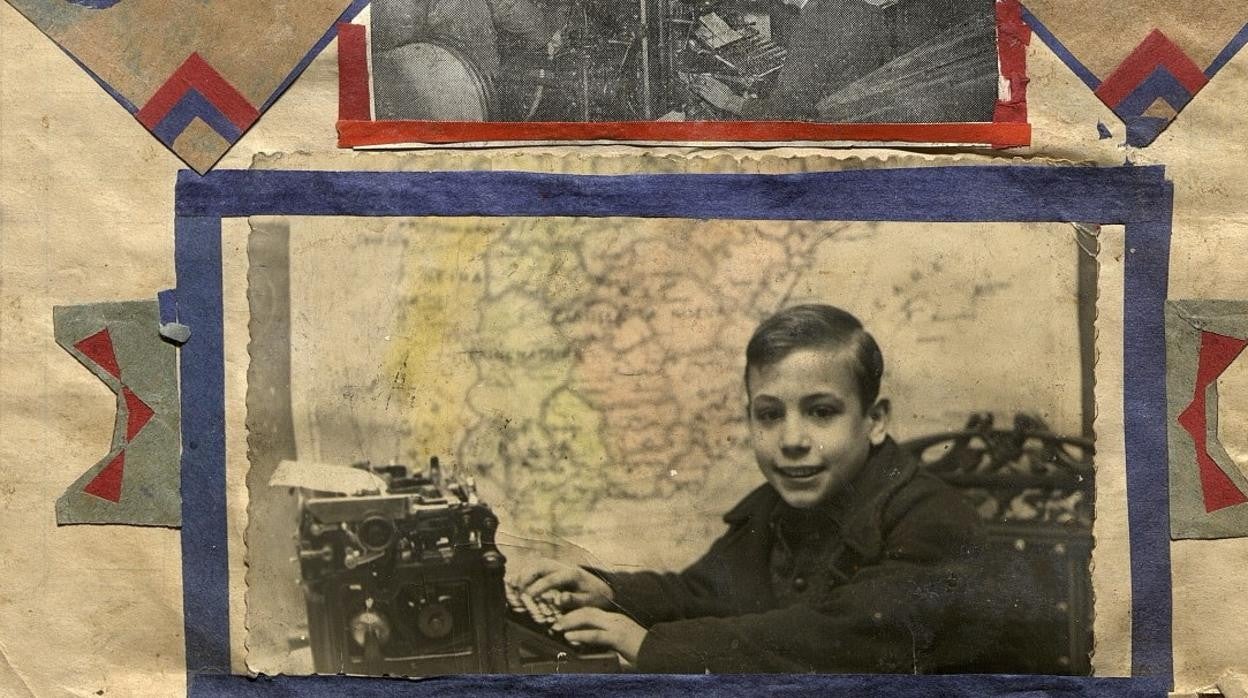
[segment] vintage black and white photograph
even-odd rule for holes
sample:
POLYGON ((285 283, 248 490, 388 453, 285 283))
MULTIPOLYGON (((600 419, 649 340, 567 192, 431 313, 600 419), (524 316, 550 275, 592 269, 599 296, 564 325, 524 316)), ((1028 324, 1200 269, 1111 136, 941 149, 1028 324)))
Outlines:
POLYGON ((374 0, 371 6, 371 61, 374 117, 379 120, 529 122, 718 121, 792 121, 846 123, 993 122, 1000 81, 996 0, 374 0))
POLYGON ((493 672, 834 673, 1091 673, 1093 598, 1090 574, 1094 498, 1097 236, 1070 224, 747 221, 611 218, 287 218, 253 218, 233 253, 247 270, 226 285, 245 285, 247 322, 226 336, 247 359, 246 662, 257 673, 420 676, 493 672))

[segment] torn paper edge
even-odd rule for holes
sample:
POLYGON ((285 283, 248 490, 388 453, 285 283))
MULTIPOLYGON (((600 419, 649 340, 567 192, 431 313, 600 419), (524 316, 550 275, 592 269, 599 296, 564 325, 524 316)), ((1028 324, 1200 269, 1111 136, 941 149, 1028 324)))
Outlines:
MULTIPOLYGON (((1122 225, 1107 225, 1096 228, 1096 302, 1094 306, 1094 376, 1095 492, 1092 552, 1090 570, 1093 614, 1091 662, 1094 676, 1130 676, 1132 657, 1132 603, 1129 524, 1127 506, 1124 388, 1124 370, 1122 350, 1125 329, 1124 320, 1126 235, 1122 225), (1105 506, 1109 493, 1122 497, 1111 509, 1105 506), (1106 284, 1106 267, 1112 268, 1112 283, 1106 284), (1110 530, 1121 530, 1121 537, 1108 535, 1110 530), (1106 627, 1111 623, 1125 622, 1125 627, 1106 627), (1105 261, 1112 258, 1116 261, 1111 267, 1105 261), (1106 643, 1106 637, 1115 638, 1113 643, 1106 643)), ((1076 228, 1089 228, 1077 223, 1076 228)))

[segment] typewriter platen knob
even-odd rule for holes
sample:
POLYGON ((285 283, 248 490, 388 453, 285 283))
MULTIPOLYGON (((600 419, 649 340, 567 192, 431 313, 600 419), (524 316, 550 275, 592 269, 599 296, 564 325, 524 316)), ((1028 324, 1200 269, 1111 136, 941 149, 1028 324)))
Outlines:
POLYGON ((369 516, 359 526, 357 534, 360 543, 370 550, 383 550, 389 547, 394 538, 395 532, 394 522, 387 518, 380 516, 369 516))

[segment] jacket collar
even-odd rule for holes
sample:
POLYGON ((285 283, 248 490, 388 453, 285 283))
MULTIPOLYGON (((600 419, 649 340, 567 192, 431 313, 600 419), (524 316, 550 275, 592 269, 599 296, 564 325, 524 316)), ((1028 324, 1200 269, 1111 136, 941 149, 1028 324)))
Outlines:
MULTIPOLYGON (((892 494, 915 476, 918 467, 914 460, 890 437, 881 445, 873 449, 862 471, 830 505, 828 511, 829 517, 839 524, 842 540, 864 558, 875 558, 880 554, 882 542, 883 511, 892 494)), ((770 484, 764 484, 749 494, 722 518, 732 527, 749 522, 765 526, 776 515, 789 508, 770 484)))

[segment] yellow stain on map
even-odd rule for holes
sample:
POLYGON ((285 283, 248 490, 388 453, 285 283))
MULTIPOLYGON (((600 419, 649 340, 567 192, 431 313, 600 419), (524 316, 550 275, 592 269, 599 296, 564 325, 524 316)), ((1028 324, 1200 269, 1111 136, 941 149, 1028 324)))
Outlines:
POLYGON ((477 334, 478 306, 485 291, 484 253, 490 241, 488 228, 460 220, 441 221, 438 232, 419 238, 420 243, 404 250, 404 285, 394 289, 406 299, 403 316, 391 342, 382 368, 390 378, 394 403, 388 407, 405 415, 406 425, 413 430, 413 441, 430 455, 448 454, 471 416, 463 399, 478 378, 471 356, 461 350, 464 340, 477 334))

